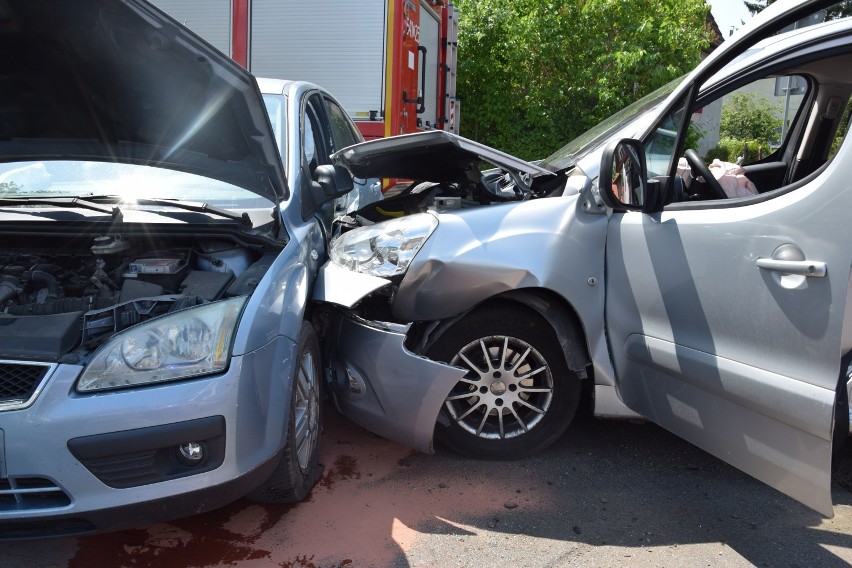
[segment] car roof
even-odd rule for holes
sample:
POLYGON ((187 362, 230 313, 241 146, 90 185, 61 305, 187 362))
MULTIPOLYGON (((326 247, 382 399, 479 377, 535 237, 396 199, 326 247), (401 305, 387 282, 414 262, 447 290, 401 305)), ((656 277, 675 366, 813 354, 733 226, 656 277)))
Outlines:
MULTIPOLYGON (((824 49, 826 40, 837 39, 849 36, 852 32, 852 18, 845 18, 794 29, 768 37, 744 52, 712 77, 705 83, 709 86, 749 68, 788 52, 801 52, 811 47, 819 50, 824 49)), ((848 39, 839 42, 849 44, 848 39)))
POLYGON ((307 91, 317 90, 326 94, 330 94, 326 89, 316 84, 307 81, 261 77, 255 77, 261 93, 266 94, 278 94, 294 96, 307 91))

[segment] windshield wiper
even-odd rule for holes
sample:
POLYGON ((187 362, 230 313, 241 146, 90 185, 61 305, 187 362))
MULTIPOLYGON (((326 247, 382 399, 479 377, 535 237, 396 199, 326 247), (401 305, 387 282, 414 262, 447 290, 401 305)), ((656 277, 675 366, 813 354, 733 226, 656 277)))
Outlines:
POLYGON ((159 205, 170 206, 188 211, 213 214, 225 218, 237 221, 248 227, 252 227, 252 222, 247 212, 239 214, 224 209, 209 205, 206 203, 157 198, 135 198, 135 203, 143 205, 159 205))
MULTIPOLYGON (((0 198, 0 206, 30 205, 34 204, 49 205, 70 208, 83 208, 100 212, 119 219, 123 216, 118 206, 103 205, 96 202, 78 197, 19 197, 17 198, 0 198)), ((239 214, 204 203, 157 198, 134 198, 135 204, 168 206, 189 211, 211 214, 237 221, 246 226, 252 227, 252 222, 247 212, 239 214)), ((92 199, 98 199, 103 197, 94 195, 92 199)))
POLYGON ((0 206, 7 206, 41 204, 67 208, 83 208, 103 213, 111 216, 117 219, 121 219, 121 212, 118 206, 108 206, 102 205, 77 197, 70 197, 66 198, 60 197, 20 197, 18 198, 0 198, 0 206))

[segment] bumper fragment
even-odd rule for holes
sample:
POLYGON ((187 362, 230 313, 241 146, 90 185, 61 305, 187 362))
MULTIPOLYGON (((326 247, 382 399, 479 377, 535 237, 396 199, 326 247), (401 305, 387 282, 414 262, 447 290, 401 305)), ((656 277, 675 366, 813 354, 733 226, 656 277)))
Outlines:
POLYGON ((438 414, 446 397, 453 387, 466 373, 463 369, 432 361, 408 351, 404 346, 406 326, 381 322, 369 322, 348 314, 339 313, 337 332, 332 338, 334 352, 330 363, 332 374, 332 391, 336 402, 342 413, 363 427, 384 437, 427 453, 433 453, 433 433, 438 414))
POLYGON ((351 308, 367 295, 390 284, 389 280, 383 278, 357 273, 336 265, 329 260, 320 269, 314 288, 313 300, 335 304, 347 308, 351 308))

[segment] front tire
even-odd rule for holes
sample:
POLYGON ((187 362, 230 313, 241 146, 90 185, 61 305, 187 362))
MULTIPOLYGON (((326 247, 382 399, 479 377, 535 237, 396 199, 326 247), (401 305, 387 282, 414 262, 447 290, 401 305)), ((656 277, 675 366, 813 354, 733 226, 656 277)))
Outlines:
POLYGON ((445 332, 428 351, 428 357, 469 370, 467 374, 447 395, 435 433, 437 439, 452 450, 462 454, 481 459, 514 459, 528 456, 549 446, 564 433, 576 413, 581 391, 579 376, 568 368, 565 356, 552 328, 543 317, 529 309, 513 306, 500 306, 474 312, 445 332))
POLYGON ((289 503, 301 501, 309 492, 321 474, 321 468, 318 464, 321 428, 321 411, 322 407, 320 395, 321 375, 321 364, 319 344, 316 334, 309 323, 303 322, 301 330, 297 364, 290 404, 291 405, 286 435, 287 439, 278 464, 270 478, 246 497, 250 500, 268 503, 289 503))

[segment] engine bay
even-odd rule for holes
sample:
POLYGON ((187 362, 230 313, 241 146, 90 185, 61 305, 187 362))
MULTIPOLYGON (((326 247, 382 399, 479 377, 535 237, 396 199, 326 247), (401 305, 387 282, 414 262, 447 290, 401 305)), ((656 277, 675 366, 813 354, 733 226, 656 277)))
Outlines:
POLYGON ((564 177, 557 177, 541 180, 534 180, 527 174, 496 168, 467 177, 471 179, 438 182, 422 180, 399 182, 389 189, 381 201, 371 203, 357 211, 354 217, 344 217, 338 220, 344 229, 429 211, 443 212, 532 199, 561 194, 564 186, 564 177))
POLYGON ((118 332, 157 316, 224 298, 250 294, 273 260, 262 247, 235 241, 221 235, 209 238, 190 236, 155 237, 150 234, 97 234, 72 237, 40 235, 36 236, 4 235, 0 253, 0 351, 0 358, 83 364, 96 347, 118 332))

